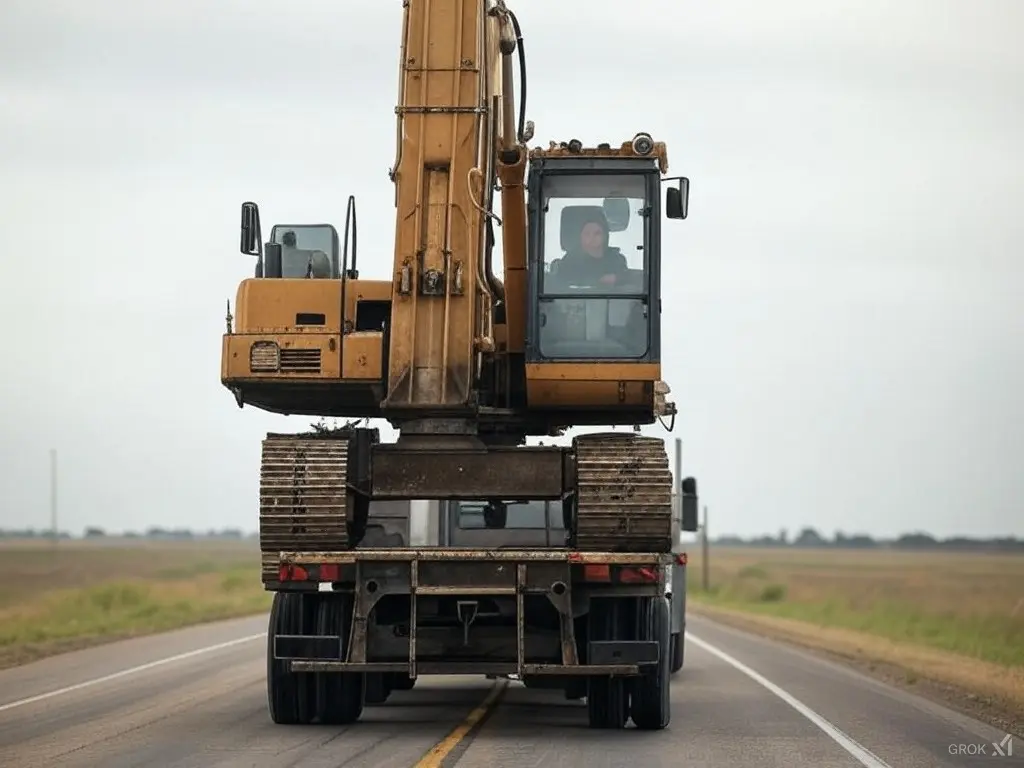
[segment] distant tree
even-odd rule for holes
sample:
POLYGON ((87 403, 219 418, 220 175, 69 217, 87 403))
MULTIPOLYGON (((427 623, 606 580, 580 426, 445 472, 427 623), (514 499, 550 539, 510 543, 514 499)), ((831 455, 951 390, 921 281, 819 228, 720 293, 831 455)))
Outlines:
POLYGON ((895 541, 895 546, 902 548, 934 548, 937 543, 935 538, 928 534, 920 532, 915 532, 902 535, 895 541))
POLYGON ((853 548, 872 548, 878 545, 873 538, 864 534, 856 534, 846 539, 846 546, 853 548))
POLYGON ((795 546, 808 547, 818 547, 823 546, 827 543, 813 527, 805 527, 798 535, 794 543, 795 546))
POLYGON ((732 547, 737 546, 744 546, 748 543, 742 538, 735 535, 728 534, 714 539, 714 544, 720 546, 732 547))

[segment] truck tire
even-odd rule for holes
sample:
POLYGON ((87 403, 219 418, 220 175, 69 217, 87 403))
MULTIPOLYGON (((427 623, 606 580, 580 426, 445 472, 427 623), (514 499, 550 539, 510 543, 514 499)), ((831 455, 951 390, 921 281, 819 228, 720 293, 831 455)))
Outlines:
POLYGON ((390 673, 386 673, 377 672, 364 674, 365 682, 365 704, 370 705, 380 705, 385 703, 390 695, 392 688, 390 684, 390 673))
POLYGON ((405 691, 410 690, 415 686, 417 678, 413 678, 405 673, 390 673, 390 686, 392 690, 405 691))
MULTIPOLYGON (((594 676, 589 678, 586 693, 589 726, 593 728, 610 729, 620 729, 624 727, 629 717, 629 691, 624 678, 605 676, 594 676)), ((599 640, 619 640, 619 609, 629 604, 627 600, 597 599, 592 601, 587 630, 588 639, 599 640)))
MULTIPOLYGON (((347 672, 316 673, 316 707, 320 722, 324 724, 340 725, 352 723, 358 720, 362 713, 364 700, 365 675, 361 673, 347 672)), ((317 635, 340 635, 343 639, 343 659, 346 653, 353 612, 353 596, 348 594, 322 594, 319 601, 317 619, 317 635)))
POLYGON ((671 644, 671 673, 676 674, 681 670, 684 664, 685 632, 672 633, 671 644))
POLYGON ((669 602, 663 597, 644 599, 641 605, 640 625, 638 635, 640 640, 657 640, 660 645, 659 663, 653 668, 631 681, 631 717, 637 728, 643 730, 658 730, 667 727, 671 718, 670 684, 671 650, 671 619, 669 602))
POLYGON ((289 635, 312 634, 316 618, 316 596, 297 593, 276 592, 273 599, 268 626, 267 649, 267 686, 268 706, 271 719, 274 723, 291 725, 311 723, 316 714, 316 692, 313 675, 293 673, 288 668, 288 661, 274 660, 274 636, 280 634, 289 635))
POLYGON ((602 676, 590 678, 587 694, 588 719, 590 728, 613 729, 620 729, 624 727, 629 715, 629 696, 627 687, 623 678, 602 676))

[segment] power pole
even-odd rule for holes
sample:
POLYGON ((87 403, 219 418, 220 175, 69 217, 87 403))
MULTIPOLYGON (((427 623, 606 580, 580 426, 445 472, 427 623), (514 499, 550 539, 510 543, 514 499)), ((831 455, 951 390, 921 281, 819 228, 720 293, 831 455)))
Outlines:
POLYGON ((705 592, 709 590, 709 547, 708 524, 708 507, 704 504, 703 511, 702 536, 702 575, 703 589, 705 592))
POLYGON ((58 527, 58 498, 57 449, 50 449, 50 487, 50 506, 51 518, 50 522, 52 543, 56 547, 59 538, 58 527))

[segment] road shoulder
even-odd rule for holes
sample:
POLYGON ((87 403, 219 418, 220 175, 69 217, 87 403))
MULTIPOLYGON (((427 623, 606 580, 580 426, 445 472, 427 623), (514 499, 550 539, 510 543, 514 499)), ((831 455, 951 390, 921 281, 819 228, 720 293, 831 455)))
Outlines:
POLYGON ((1007 669, 1002 676, 994 675, 991 670, 966 670, 973 660, 929 649, 911 648, 880 638, 850 631, 818 626, 785 618, 746 613, 702 604, 690 600, 687 611, 727 626, 788 643, 832 661, 841 663, 877 680, 943 705, 1002 731, 1024 737, 1024 670, 1007 669), (980 690, 972 690, 966 683, 967 679, 984 681, 980 690))
POLYGON ((126 673, 136 669, 140 672, 200 653, 236 653, 235 644, 246 638, 256 646, 265 634, 267 618, 263 615, 200 624, 166 632, 113 641, 88 648, 50 656, 22 665, 0 670, 0 708, 9 708, 18 702, 48 696, 57 691, 102 683, 108 679, 118 679, 126 673))

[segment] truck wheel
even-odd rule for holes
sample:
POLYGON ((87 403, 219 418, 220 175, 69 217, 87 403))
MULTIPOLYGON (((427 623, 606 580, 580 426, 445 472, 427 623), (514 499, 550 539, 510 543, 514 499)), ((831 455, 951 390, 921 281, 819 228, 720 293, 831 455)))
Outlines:
POLYGON ((684 664, 684 660, 685 636, 684 632, 681 632, 672 634, 671 643, 671 670, 672 674, 679 672, 682 668, 684 664))
MULTIPOLYGON (((356 722, 362 714, 364 697, 365 675, 361 673, 347 672, 316 673, 316 709, 321 723, 338 725, 356 722)), ((317 633, 321 635, 338 635, 342 636, 343 658, 346 654, 353 610, 353 596, 346 594, 325 594, 320 596, 317 626, 317 633)))
POLYGON ((588 720, 591 728, 614 729, 620 729, 624 727, 629 715, 629 693, 624 679, 606 676, 590 678, 587 694, 588 720))
POLYGON ((390 683, 390 673, 365 673, 365 703, 369 705, 377 705, 384 704, 387 700, 392 690, 390 683))
POLYGON ((671 648, 671 623, 669 602, 663 597, 647 599, 642 605, 638 640, 657 640, 660 645, 659 662, 655 667, 632 681, 631 702, 631 716, 636 727, 643 730, 663 729, 669 724, 671 717, 670 686, 671 648))
POLYGON ((292 672, 288 669, 288 662, 274 659, 274 637, 279 634, 288 635, 310 634, 315 624, 316 596, 297 593, 275 592, 269 619, 267 645, 267 689, 269 714, 275 724, 309 724, 316 714, 316 692, 312 675, 292 672))
MULTIPOLYGON (((595 676, 589 678, 586 695, 590 728, 619 729, 624 727, 629 715, 629 692, 625 679, 609 676, 595 676)), ((587 624, 587 638, 595 640, 612 640, 619 639, 620 608, 626 607, 627 601, 609 599, 591 600, 591 608, 587 624)))
POLYGON ((413 678, 404 673, 390 673, 390 686, 392 690, 405 691, 410 690, 415 686, 417 678, 413 678))

